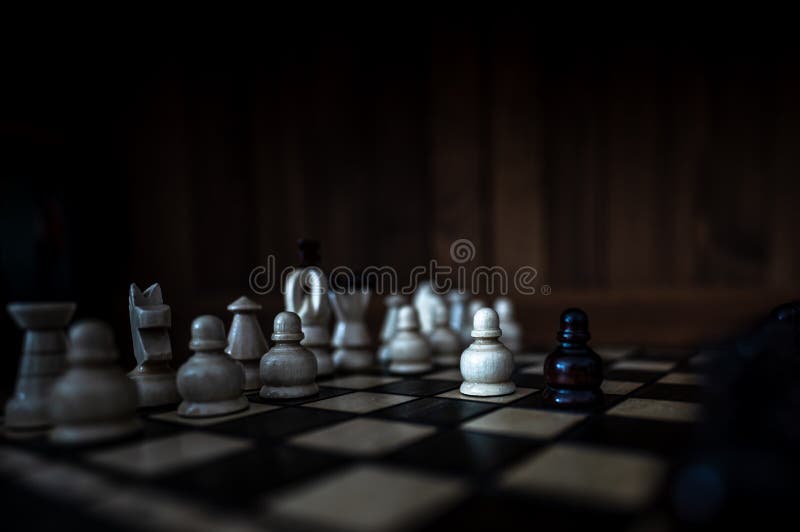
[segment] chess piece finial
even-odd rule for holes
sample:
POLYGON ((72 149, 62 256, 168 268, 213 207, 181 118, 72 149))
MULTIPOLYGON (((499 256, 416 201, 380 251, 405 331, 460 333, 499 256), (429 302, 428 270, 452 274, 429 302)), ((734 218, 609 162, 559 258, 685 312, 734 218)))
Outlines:
POLYGON ((503 334, 500 340, 514 353, 518 353, 522 347, 521 327, 515 319, 514 305, 510 298, 502 296, 496 299, 494 303, 494 307, 500 319, 500 324, 503 331, 503 334))
POLYGON ((64 302, 51 303, 10 303, 7 307, 10 316, 17 326, 25 330, 20 364, 13 394, 5 406, 5 427, 12 431, 22 431, 43 429, 51 425, 49 410, 51 390, 57 378, 63 374, 66 368, 67 339, 64 330, 75 311, 76 303, 64 302))
POLYGON ((429 343, 420 331, 417 312, 413 306, 405 305, 399 309, 396 333, 390 342, 390 364, 389 369, 392 373, 403 374, 410 374, 423 373, 432 369, 431 350, 429 343))
POLYGON ((498 340, 502 334, 498 315, 492 308, 484 307, 475 312, 473 318, 473 326, 471 334, 475 341, 462 353, 460 361, 460 369, 464 380, 461 385, 460 390, 462 394, 476 396, 498 396, 511 394, 517 389, 511 378, 514 369, 513 354, 498 340))
POLYGON ((300 252, 300 267, 292 272, 287 278, 285 293, 285 310, 296 313, 300 316, 304 338, 302 345, 311 351, 317 359, 318 375, 323 376, 333 374, 334 365, 330 350, 331 339, 329 329, 331 312, 328 296, 328 282, 320 267, 319 242, 307 239, 299 239, 298 244, 300 252))
POLYGON ((244 391, 254 391, 259 389, 261 384, 259 369, 260 358, 268 351, 267 343, 258 320, 257 313, 262 309, 261 305, 245 296, 243 296, 227 306, 227 310, 234 313, 228 335, 228 341, 225 352, 241 366, 244 376, 244 391))
POLYGON ((434 318, 434 329, 428 337, 432 352, 434 363, 444 366, 457 366, 460 361, 460 342, 458 336, 449 327, 449 312, 446 306, 440 306, 435 309, 434 318))
POLYGON ((319 389, 315 381, 317 373, 317 362, 313 353, 301 345, 301 341, 304 337, 301 327, 301 318, 293 312, 281 312, 274 317, 272 339, 276 344, 260 360, 260 372, 262 385, 259 395, 266 399, 290 399, 310 396, 318 393, 319 389))
POLYGON ((249 408, 249 403, 242 393, 244 382, 244 374, 240 366, 223 352, 228 344, 222 320, 216 316, 204 315, 194 319, 191 326, 191 339, 188 347, 195 353, 179 368, 177 379, 178 389, 183 399, 178 409, 178 414, 185 417, 208 417, 229 414, 249 408))
POLYGON ((124 438, 141 430, 140 422, 136 416, 137 400, 137 387, 116 364, 117 356, 112 329, 105 323, 98 320, 85 320, 75 324, 70 328, 67 358, 70 367, 55 384, 52 391, 50 412, 55 426, 49 435, 53 443, 79 445, 124 438))
POLYGON ((391 355, 390 342, 396 333, 399 310, 403 305, 407 304, 407 297, 397 294, 393 294, 385 297, 385 303, 387 310, 381 329, 380 335, 380 339, 382 343, 378 351, 378 359, 381 364, 389 364, 391 355))
POLYGON ((544 368, 545 379, 547 384, 542 396, 545 403, 555 406, 567 406, 580 407, 601 404, 603 400, 603 393, 600 388, 603 380, 602 359, 587 344, 591 336, 589 331, 588 317, 582 309, 570 308, 562 313, 557 338, 561 345, 548 355, 545 361, 544 368))
POLYGON ((134 353, 138 366, 128 373, 128 377, 132 379, 138 389, 139 407, 150 407, 178 403, 179 399, 176 382, 176 371, 171 367, 172 352, 169 331, 171 324, 171 308, 164 304, 160 285, 155 283, 142 292, 136 284, 132 283, 129 290, 129 317, 134 353))

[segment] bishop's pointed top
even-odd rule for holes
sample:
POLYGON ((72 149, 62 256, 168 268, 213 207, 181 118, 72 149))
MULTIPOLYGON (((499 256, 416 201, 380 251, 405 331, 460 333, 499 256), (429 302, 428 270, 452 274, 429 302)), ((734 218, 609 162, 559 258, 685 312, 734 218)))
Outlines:
POLYGON ((237 313, 254 312, 261 310, 262 306, 246 296, 242 296, 227 306, 227 308, 229 311, 237 313))

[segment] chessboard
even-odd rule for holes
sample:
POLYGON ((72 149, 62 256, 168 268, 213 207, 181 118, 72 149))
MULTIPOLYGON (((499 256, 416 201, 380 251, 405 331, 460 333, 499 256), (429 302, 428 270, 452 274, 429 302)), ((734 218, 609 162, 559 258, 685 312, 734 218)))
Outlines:
POLYGON ((509 396, 478 398, 459 394, 459 368, 439 368, 422 376, 398 377, 379 370, 319 380, 320 394, 299 400, 267 401, 253 393, 249 410, 217 418, 193 419, 180 418, 173 407, 140 411, 145 432, 135 438, 88 448, 64 448, 52 445, 43 434, 22 438, 5 435, 0 446, 0 480, 10 529, 121 530, 494 530, 532 524, 538 527, 646 527, 665 519, 670 475, 692 444, 693 433, 702 414, 703 372, 709 353, 689 350, 618 347, 596 349, 604 361, 604 404, 589 411, 556 409, 542 404, 544 352, 526 351, 515 356, 517 391, 509 396))

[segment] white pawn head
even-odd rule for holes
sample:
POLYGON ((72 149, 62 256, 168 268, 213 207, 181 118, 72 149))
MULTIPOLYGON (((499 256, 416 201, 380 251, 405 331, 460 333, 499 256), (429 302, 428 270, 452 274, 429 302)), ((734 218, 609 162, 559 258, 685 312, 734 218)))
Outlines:
POLYGON ((114 344, 114 337, 113 332, 109 325, 99 320, 83 320, 73 325, 69 331, 69 346, 67 358, 71 363, 83 363, 110 362, 116 360, 117 354, 114 344))
POLYGON ((191 326, 191 340, 188 348, 194 351, 211 351, 226 348, 227 342, 224 325, 221 319, 212 315, 203 315, 194 319, 191 326))
POLYGON ((475 313, 480 309, 486 306, 485 302, 479 299, 474 299, 470 301, 468 306, 469 316, 474 317, 475 313))
POLYGON ((512 302, 510 298, 506 297, 498 297, 494 303, 494 307, 500 318, 501 322, 513 321, 514 317, 514 307, 512 302))
POLYGON ((407 331, 418 330, 419 326, 418 318, 416 310, 412 305, 405 305, 399 309, 397 329, 407 331))
POLYGON ((473 320, 473 329, 471 335, 474 338, 499 338, 502 334, 499 324, 499 318, 497 312, 493 309, 489 307, 480 308, 474 315, 473 320))
POLYGON ((435 307, 434 314, 434 325, 437 327, 446 327, 448 323, 449 319, 449 312, 448 308, 444 305, 439 305, 435 307))
POLYGON ((298 314, 288 311, 284 311, 276 315, 273 324, 273 333, 271 337, 272 341, 301 341, 304 337, 301 326, 301 320, 298 314))

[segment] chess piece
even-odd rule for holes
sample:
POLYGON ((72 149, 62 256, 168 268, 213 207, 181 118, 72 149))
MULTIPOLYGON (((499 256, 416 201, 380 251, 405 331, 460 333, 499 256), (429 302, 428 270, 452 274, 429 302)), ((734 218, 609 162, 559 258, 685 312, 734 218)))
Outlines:
POLYGON ((465 319, 463 321, 462 328, 459 333, 461 338, 462 344, 467 346, 471 345, 473 337, 472 336, 474 316, 478 310, 485 307, 486 305, 482 299, 471 299, 467 307, 465 319))
POLYGON ((180 398, 177 390, 175 370, 170 365, 172 354, 169 330, 171 323, 171 308, 164 304, 160 285, 155 283, 142 292, 136 284, 132 283, 129 290, 129 316, 134 354, 138 366, 128 373, 128 377, 137 385, 139 406, 148 407, 179 403, 180 398))
POLYGON ((472 336, 475 341, 461 354, 460 365, 461 373, 464 379, 460 387, 460 392, 465 395, 480 396, 499 396, 511 394, 515 391, 516 387, 511 378, 514 368, 513 355, 499 340, 502 332, 499 326, 499 317, 492 308, 486 307, 474 312, 472 336))
POLYGON ((472 318, 468 314, 467 306, 469 298, 467 293, 453 289, 447 296, 449 308, 449 325, 451 330, 458 336, 461 350, 465 349, 471 342, 471 337, 464 339, 462 335, 462 331, 467 330, 471 335, 472 318))
POLYGON ((299 243, 301 259, 301 266, 289 275, 286 282, 285 297, 285 307, 286 311, 297 313, 301 320, 304 338, 301 344, 314 354, 317 360, 318 376, 331 375, 335 369, 330 351, 330 343, 329 325, 331 312, 327 294, 328 286, 326 279, 319 267, 319 242, 301 239, 299 243))
POLYGON ((5 406, 5 427, 11 430, 34 430, 49 427, 51 423, 49 414, 50 394, 56 379, 63 374, 66 367, 65 355, 67 344, 64 329, 75 311, 75 303, 10 303, 6 308, 17 326, 25 330, 21 358, 14 393, 5 406))
POLYGON ((503 332, 500 339, 506 347, 514 353, 520 352, 522 346, 521 329, 519 323, 515 320, 513 303, 509 297, 498 297, 494 303, 494 308, 498 315, 500 320, 500 326, 503 332))
POLYGON ((387 311, 381 328, 380 339, 382 343, 378 351, 378 359, 381 364, 388 364, 390 361, 391 351, 389 345, 397 330, 397 325, 399 310, 401 306, 407 304, 407 297, 397 294, 393 294, 385 297, 385 303, 387 307, 387 311))
POLYGON ((435 322, 435 326, 428 338, 431 348, 433 360, 436 364, 444 366, 458 366, 460 361, 460 341, 458 335, 453 332, 448 325, 449 319, 449 313, 447 307, 436 307, 434 316, 435 322))
POLYGON ((244 391, 255 391, 259 389, 261 384, 259 367, 260 359, 268 351, 268 346, 257 317, 256 313, 262 309, 261 305, 244 296, 228 305, 227 310, 234 313, 228 335, 227 346, 224 351, 242 367, 244 378, 244 391))
POLYGON ((432 369, 431 350, 429 343, 421 333, 418 322, 417 313, 414 307, 410 305, 406 305, 400 308, 398 315, 397 331, 390 343, 390 372, 398 374, 410 374, 423 373, 432 369))
POLYGON ((417 313, 421 333, 427 336, 434 329, 434 314, 436 308, 445 305, 444 300, 441 295, 437 294, 434 290, 432 283, 428 282, 422 282, 415 292, 413 299, 413 305, 417 313))
POLYGON ((300 344, 303 337, 301 326, 301 320, 298 315, 292 312, 281 312, 274 319, 273 333, 271 338, 276 344, 260 360, 260 375, 263 383, 259 395, 266 399, 291 399, 309 396, 319 393, 319 388, 315 381, 317 374, 317 364, 316 359, 312 352, 300 344))
POLYGON ((374 355, 371 348, 371 340, 366 326, 364 317, 370 298, 370 290, 366 287, 354 287, 338 290, 332 290, 328 292, 330 303, 337 320, 334 332, 332 343, 335 349, 333 356, 335 368, 347 371, 359 371, 371 368, 374 362, 374 355))
POLYGON ((244 382, 244 375, 241 367, 224 353, 227 342, 223 321, 216 316, 204 315, 194 319, 191 326, 191 340, 188 347, 195 353, 179 368, 177 379, 178 390, 183 399, 178 408, 178 415, 194 418, 217 416, 234 413, 249 408, 249 403, 242 393, 244 382))
POLYGON ((98 320, 86 320, 74 324, 69 331, 69 345, 67 353, 68 370, 56 381, 51 394, 50 412, 54 425, 49 437, 55 443, 73 445, 91 444, 125 437, 141 431, 141 425, 136 415, 137 401, 137 388, 116 363, 118 357, 111 328, 105 323, 98 320))
POLYGON ((542 396, 545 404, 571 406, 585 406, 603 403, 603 394, 600 387, 604 376, 601 358, 587 344, 590 338, 587 315, 581 309, 571 308, 562 312, 560 329, 557 336, 560 346, 547 356, 544 366, 546 386, 542 396))

